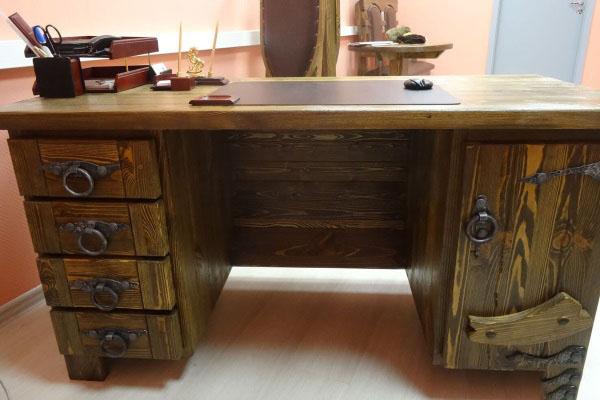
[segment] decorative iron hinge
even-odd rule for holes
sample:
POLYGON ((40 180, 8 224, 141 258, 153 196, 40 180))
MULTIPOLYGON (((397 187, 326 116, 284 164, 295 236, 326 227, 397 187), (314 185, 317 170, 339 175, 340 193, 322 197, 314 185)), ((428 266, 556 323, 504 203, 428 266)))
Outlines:
POLYGON ((521 179, 521 181, 532 184, 540 185, 548 181, 553 178, 558 177, 572 175, 576 175, 589 176, 594 179, 600 181, 600 162, 596 162, 591 164, 548 172, 539 172, 533 175, 521 179))

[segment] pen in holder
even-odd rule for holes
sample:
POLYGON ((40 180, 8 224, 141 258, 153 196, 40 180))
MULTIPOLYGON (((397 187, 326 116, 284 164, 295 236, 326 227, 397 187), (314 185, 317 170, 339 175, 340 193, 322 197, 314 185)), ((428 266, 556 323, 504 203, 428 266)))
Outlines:
POLYGON ((84 85, 81 72, 81 65, 79 59, 75 58, 55 57, 50 57, 46 58, 34 58, 33 63, 36 79, 36 88, 39 95, 46 98, 66 98, 73 97, 84 94, 84 85))

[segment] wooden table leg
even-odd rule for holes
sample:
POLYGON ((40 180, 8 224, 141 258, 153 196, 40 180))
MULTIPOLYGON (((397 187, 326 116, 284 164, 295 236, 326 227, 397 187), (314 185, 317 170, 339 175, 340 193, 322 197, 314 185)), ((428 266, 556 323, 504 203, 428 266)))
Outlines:
POLYGON ((70 379, 76 380, 104 381, 108 373, 107 360, 104 358, 92 356, 77 356, 65 355, 64 357, 70 379))
POLYGON ((408 75, 408 62, 405 61, 403 57, 397 57, 399 58, 394 58, 390 59, 390 70, 389 74, 392 76, 408 75))
POLYGON ((367 57, 360 54, 358 56, 358 74, 359 76, 363 76, 367 74, 368 70, 368 57, 367 57))

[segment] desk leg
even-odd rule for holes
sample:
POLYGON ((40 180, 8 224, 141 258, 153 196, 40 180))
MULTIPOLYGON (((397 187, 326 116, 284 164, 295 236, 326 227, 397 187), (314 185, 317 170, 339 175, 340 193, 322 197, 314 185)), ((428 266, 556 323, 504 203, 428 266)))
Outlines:
POLYGON ((403 57, 399 57, 394 59, 390 59, 390 75, 393 76, 408 75, 408 64, 403 57))

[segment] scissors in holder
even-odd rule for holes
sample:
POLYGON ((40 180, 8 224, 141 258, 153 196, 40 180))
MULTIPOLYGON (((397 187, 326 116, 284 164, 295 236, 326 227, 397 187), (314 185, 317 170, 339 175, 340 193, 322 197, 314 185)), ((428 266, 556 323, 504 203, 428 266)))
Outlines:
POLYGON ((58 52, 58 46, 62 44, 63 40, 62 36, 59 30, 53 25, 47 25, 44 29, 41 25, 37 25, 32 28, 37 42, 41 45, 49 48, 53 55, 60 56, 58 52))

